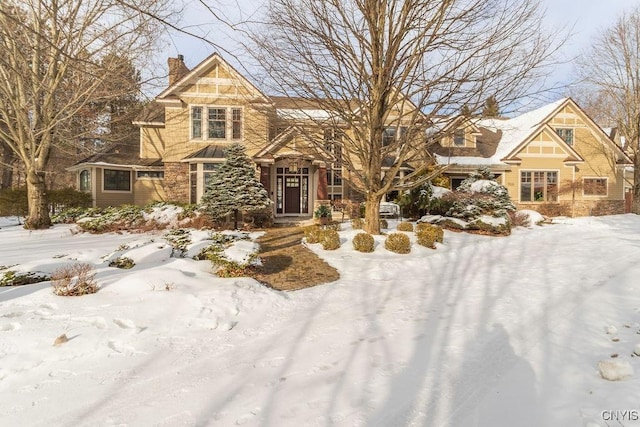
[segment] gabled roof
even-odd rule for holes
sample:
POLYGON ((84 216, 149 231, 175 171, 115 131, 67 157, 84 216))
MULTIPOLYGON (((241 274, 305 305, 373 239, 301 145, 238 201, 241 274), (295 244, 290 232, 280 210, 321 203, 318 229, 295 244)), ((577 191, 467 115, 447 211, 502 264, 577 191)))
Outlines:
POLYGON ((158 100, 166 100, 175 99, 182 90, 187 86, 191 84, 199 77, 215 64, 221 65, 225 68, 252 93, 257 97, 262 99, 265 102, 270 102, 268 97, 264 94, 253 84, 240 73, 217 53, 214 53, 201 62, 189 72, 168 87, 155 98, 158 100))
POLYGON ((132 123, 136 125, 159 126, 163 126, 165 122, 165 108, 161 105, 154 101, 152 101, 144 107, 140 114, 132 123))

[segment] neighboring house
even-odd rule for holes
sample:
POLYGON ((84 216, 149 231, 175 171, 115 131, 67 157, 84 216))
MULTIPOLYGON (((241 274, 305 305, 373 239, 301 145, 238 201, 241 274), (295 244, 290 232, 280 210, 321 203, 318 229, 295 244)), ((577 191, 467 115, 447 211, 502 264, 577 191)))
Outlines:
POLYGON ((519 209, 533 209, 547 214, 576 216, 621 213, 625 211, 625 194, 632 184, 628 179, 628 170, 633 163, 617 144, 570 98, 565 98, 511 119, 492 119, 460 118, 450 123, 449 137, 443 138, 431 147, 439 163, 452 165, 446 172, 454 190, 468 173, 481 167, 489 167, 508 190, 513 201, 519 209))

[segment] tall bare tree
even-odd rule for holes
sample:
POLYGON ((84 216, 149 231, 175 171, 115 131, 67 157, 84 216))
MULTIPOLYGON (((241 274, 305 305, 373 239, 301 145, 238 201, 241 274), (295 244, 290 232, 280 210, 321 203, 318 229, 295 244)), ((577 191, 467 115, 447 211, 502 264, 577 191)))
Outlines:
POLYGON ((440 138, 445 127, 432 125, 441 115, 455 113, 465 105, 472 111, 479 110, 487 96, 493 95, 500 105, 507 105, 534 88, 543 69, 563 40, 542 26, 542 12, 536 0, 270 0, 266 23, 255 31, 253 53, 268 74, 274 90, 286 95, 311 99, 323 110, 330 112, 318 121, 318 126, 349 127, 344 137, 344 161, 352 176, 351 183, 363 193, 366 205, 365 230, 371 233, 379 233, 379 204, 386 193, 395 189, 406 189, 419 184, 433 175, 424 173, 427 161, 418 162, 414 173, 399 179, 402 166, 426 151, 425 140, 440 138))
POLYGON ((609 123, 615 125, 627 143, 626 147, 634 162, 634 174, 632 211, 640 215, 640 54, 640 7, 636 7, 622 14, 614 25, 600 33, 590 48, 579 60, 579 68, 581 76, 589 89, 596 94, 600 104, 605 103, 609 107, 605 111, 599 110, 597 115, 609 123))
MULTIPOLYGON (((109 92, 102 90, 108 81, 122 69, 122 54, 142 63, 151 54, 158 39, 159 23, 148 15, 124 6, 118 0, 3 0, 0 4, 0 107, 0 138, 13 152, 25 168, 28 194, 29 212, 25 224, 25 228, 43 228, 51 225, 46 205, 46 190, 44 172, 50 160, 52 148, 74 140, 83 140, 75 133, 79 128, 73 125, 74 118, 93 102, 108 105, 111 99, 121 98, 130 86, 112 84, 109 92)), ((138 0, 136 5, 154 15, 167 17, 171 15, 171 2, 167 0, 138 0)))

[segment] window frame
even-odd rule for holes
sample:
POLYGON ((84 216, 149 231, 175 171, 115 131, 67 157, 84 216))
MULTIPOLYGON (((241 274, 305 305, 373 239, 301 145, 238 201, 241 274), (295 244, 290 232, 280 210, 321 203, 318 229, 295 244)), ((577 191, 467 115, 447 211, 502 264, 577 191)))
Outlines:
POLYGON ((102 191, 105 193, 131 193, 133 185, 132 184, 132 170, 122 169, 102 168, 102 191), (125 172, 128 176, 128 189, 117 189, 107 188, 107 180, 106 178, 107 172, 113 172, 125 174, 125 172))
POLYGON ((90 169, 83 169, 79 174, 79 191, 88 193, 92 192, 91 171, 90 169), (86 184, 86 189, 85 187, 86 184))
POLYGON ((141 180, 163 180, 164 178, 164 171, 144 170, 140 170, 136 171, 136 179, 141 180), (149 174, 149 176, 141 176, 141 174, 149 174), (152 176, 152 175, 156 175, 157 176, 152 176))
POLYGON ((566 143, 570 146, 573 146, 575 141, 575 135, 574 128, 568 127, 557 127, 553 129, 559 137, 566 143), (563 134, 567 133, 570 137, 570 141, 566 139, 568 138, 563 134))
POLYGON ((607 177, 583 177, 582 180, 582 193, 584 197, 608 197, 608 182, 609 178, 607 177), (595 180, 593 181, 599 180, 604 181, 603 186, 604 190, 604 194, 590 194, 585 191, 587 187, 586 182, 588 180, 595 180))
POLYGON ((195 142, 208 141, 239 141, 243 139, 244 133, 244 108, 240 106, 202 104, 195 104, 189 106, 190 111, 189 116, 189 128, 190 140, 195 142), (224 116, 224 126, 221 126, 222 123, 221 112, 224 116), (199 124, 199 129, 195 130, 199 124))
POLYGON ((463 129, 455 129, 452 136, 452 145, 455 147, 462 147, 466 146, 466 139, 465 130, 463 129), (461 143, 460 143, 456 141, 461 141, 461 143))
POLYGON ((528 169, 524 170, 520 170, 518 200, 519 203, 533 203, 537 204, 552 203, 556 204, 559 203, 559 185, 560 171, 551 169, 528 169), (536 190, 536 174, 543 174, 543 181, 544 187, 542 191, 542 200, 537 200, 536 195, 537 191, 536 190), (529 192, 530 200, 523 200, 523 180, 524 174, 530 174, 528 184, 529 182, 529 192), (555 181, 551 182, 549 181, 550 175, 555 177, 555 181), (549 200, 549 195, 553 195, 553 200, 549 200), (549 188, 550 185, 555 186, 555 190, 553 187, 549 188))

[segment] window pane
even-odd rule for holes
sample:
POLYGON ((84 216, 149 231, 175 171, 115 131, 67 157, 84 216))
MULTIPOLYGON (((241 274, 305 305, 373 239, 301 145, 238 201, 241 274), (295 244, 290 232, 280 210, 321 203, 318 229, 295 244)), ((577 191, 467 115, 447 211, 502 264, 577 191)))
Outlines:
POLYGON ((545 200, 545 172, 533 172, 534 177, 533 190, 534 201, 540 202, 545 200))
POLYGON ((83 170, 80 174, 80 191, 87 192, 91 190, 91 182, 90 171, 88 170, 83 170))
POLYGON ((222 139, 226 138, 226 110, 223 108, 208 108, 208 138, 222 139))
POLYGON ((546 201, 553 202, 557 201, 557 195, 558 191, 557 182, 557 172, 546 172, 547 180, 547 189, 546 187, 547 194, 546 201))
POLYGON ((130 171, 112 170, 104 169, 104 182, 103 184, 104 190, 111 191, 130 191, 130 171))
POLYGON ((202 107, 192 107, 192 138, 202 138, 202 107))
POLYGON ((233 108, 235 109, 232 109, 232 138, 235 139, 240 139, 241 137, 241 130, 242 126, 241 115, 241 109, 237 108, 233 108))
POLYGON ((573 143, 573 129, 569 128, 559 128, 555 129, 556 132, 567 144, 572 145, 573 143))
POLYGON ((453 139, 455 147, 456 146, 464 146, 465 144, 465 139, 464 130, 462 129, 459 129, 455 130, 453 139))
POLYGON ((593 196, 607 196, 607 178, 585 178, 583 186, 584 190, 584 195, 593 196))
POLYGON ((520 201, 532 201, 531 196, 531 172, 521 172, 521 192, 520 201))
POLYGON ((382 143, 383 147, 390 145, 395 141, 396 137, 396 128, 390 127, 383 129, 383 138, 382 143))

